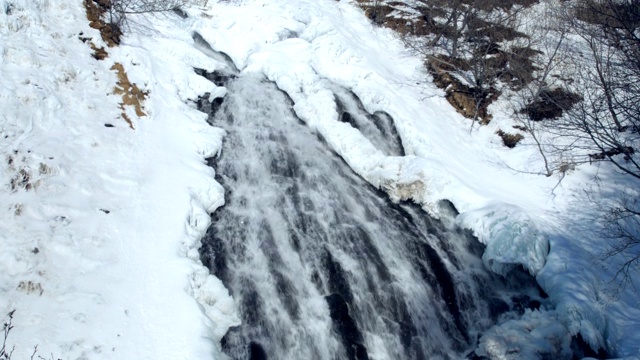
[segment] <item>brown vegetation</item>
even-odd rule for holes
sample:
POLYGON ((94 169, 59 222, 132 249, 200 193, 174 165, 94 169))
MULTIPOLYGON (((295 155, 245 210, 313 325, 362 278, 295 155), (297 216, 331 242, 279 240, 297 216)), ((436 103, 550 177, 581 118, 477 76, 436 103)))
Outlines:
POLYGON ((553 119, 556 119, 562 116, 563 112, 569 109, 578 102, 582 100, 580 96, 560 88, 558 88, 551 90, 543 90, 535 100, 526 105, 526 106, 522 111, 528 115, 531 120, 537 121, 553 119))
POLYGON ((120 108, 122 111, 121 116, 129 125, 133 130, 134 128, 133 123, 126 113, 125 106, 133 106, 136 114, 139 117, 146 116, 143 110, 143 103, 149 93, 139 89, 137 85, 130 82, 122 64, 116 62, 111 69, 117 72, 118 81, 113 93, 122 96, 122 101, 120 104, 120 108))
MULTIPOLYGON (((118 80, 114 89, 113 93, 122 97, 119 108, 122 110, 121 117, 127 122, 131 129, 135 129, 133 123, 130 117, 126 113, 125 106, 132 106, 135 112, 138 117, 147 116, 143 110, 143 103, 149 93, 139 89, 138 86, 130 81, 124 67, 121 63, 116 62, 110 69, 116 71, 118 80)), ((106 22, 104 18, 107 12, 113 5, 111 0, 84 0, 84 4, 89 22, 91 27, 99 30, 102 38, 110 48, 119 44, 122 33, 119 24, 112 22, 106 22)), ((108 56, 108 52, 102 47, 98 48, 91 40, 91 38, 85 37, 84 38, 82 32, 78 38, 85 43, 89 42, 89 45, 94 52, 93 57, 97 60, 103 60, 108 56)), ((109 124, 104 126, 113 126, 109 124)))
MULTIPOLYGON (((451 74, 452 68, 440 61, 433 59, 427 62, 427 68, 434 78, 434 84, 445 91, 445 97, 458 113, 468 118, 478 120, 481 124, 486 125, 491 121, 492 117, 487 108, 500 95, 494 88, 487 91, 480 91, 476 88, 472 88, 465 85, 451 74)), ((465 66, 462 62, 459 62, 460 69, 465 66)))
POLYGON ((90 22, 90 26, 95 29, 99 30, 102 38, 109 47, 117 46, 120 42, 120 38, 122 35, 122 31, 118 25, 113 23, 109 23, 104 20, 104 16, 110 5, 110 0, 84 0, 83 3, 86 10, 87 18, 90 22))
POLYGON ((486 125, 492 120, 487 107, 500 96, 497 83, 501 81, 516 91, 533 80, 533 73, 537 69, 532 59, 541 52, 526 46, 516 46, 504 47, 502 43, 519 39, 528 39, 527 35, 518 30, 516 18, 519 10, 514 10, 514 5, 530 6, 538 0, 504 1, 436 0, 410 5, 402 1, 367 1, 361 0, 359 5, 365 10, 365 14, 375 23, 392 29, 399 33, 409 47, 425 57, 425 65, 433 77, 436 85, 445 90, 447 100, 461 115, 486 125))
POLYGON ((82 32, 81 31, 78 38, 84 43, 90 42, 89 43, 89 45, 94 52, 92 55, 96 60, 102 60, 108 57, 108 53, 103 46, 99 48, 93 43, 92 38, 88 37, 84 37, 82 32))
POLYGON ((520 141, 524 139, 524 136, 518 133, 514 134, 507 133, 501 130, 497 130, 496 134, 501 137, 504 145, 509 148, 514 148, 520 141))
MULTIPOLYGON (((104 21, 104 16, 110 0, 84 0, 83 2, 86 12, 87 18, 91 27, 99 31, 104 42, 110 47, 116 46, 119 43, 122 33, 119 28, 104 21)), ((94 52, 92 56, 97 60, 102 60, 108 57, 108 53, 104 47, 98 48, 92 40, 88 37, 83 37, 81 32, 79 37, 81 41, 88 44, 94 52)))

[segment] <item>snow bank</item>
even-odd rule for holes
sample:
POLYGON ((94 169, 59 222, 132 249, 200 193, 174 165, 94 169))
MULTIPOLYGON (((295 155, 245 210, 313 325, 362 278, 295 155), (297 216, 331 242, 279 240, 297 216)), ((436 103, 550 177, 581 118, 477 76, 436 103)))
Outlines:
POLYGON ((102 61, 94 60, 89 42, 106 47, 96 30, 89 27, 82 1, 0 1, 0 140, 0 290, 0 314, 15 310, 12 330, 6 345, 15 347, 14 359, 29 358, 37 344, 39 354, 67 359, 193 359, 219 356, 217 342, 227 329, 238 322, 233 302, 225 288, 201 266, 196 248, 209 223, 209 214, 224 203, 223 190, 213 179, 214 173, 203 160, 220 150, 223 131, 206 125, 206 117, 187 101, 205 92, 219 91, 211 83, 193 73, 192 66, 214 70, 219 65, 194 48, 190 32, 176 28, 172 15, 160 16, 150 24, 143 17, 131 23, 135 36, 125 38, 121 47, 109 49, 109 57, 102 61), (111 68, 116 61, 122 64, 130 80, 149 93, 143 105, 146 116, 137 118, 134 111, 126 110, 136 130, 131 130, 118 109, 120 98, 112 93, 117 80, 111 68))
POLYGON ((557 313, 553 311, 527 309, 521 318, 506 321, 500 325, 492 328, 480 337, 476 354, 492 359, 539 359, 543 358, 566 359, 572 359, 571 337, 560 321, 557 313))
POLYGON ((538 230, 536 224, 524 210, 516 206, 502 203, 496 203, 483 208, 463 213, 455 220, 460 227, 472 229, 476 237, 487 246, 483 256, 483 263, 490 269, 498 274, 505 275, 517 265, 522 265, 533 277, 544 267, 549 249, 549 242, 545 235, 538 230))

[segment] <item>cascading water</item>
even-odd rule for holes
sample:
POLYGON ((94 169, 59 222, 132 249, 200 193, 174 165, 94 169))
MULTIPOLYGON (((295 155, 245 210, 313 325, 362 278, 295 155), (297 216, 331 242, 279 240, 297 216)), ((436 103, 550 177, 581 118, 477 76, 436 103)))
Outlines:
MULTIPOLYGON (((229 81, 224 101, 199 101, 200 109, 212 113, 209 122, 228 131, 220 157, 210 160, 226 190, 226 205, 215 212, 201 249, 201 260, 231 290, 243 324, 230 330, 222 341, 223 350, 233 359, 398 359, 457 358, 472 349, 479 334, 494 322, 498 311, 509 310, 511 294, 503 280, 485 271, 480 258, 482 246, 464 231, 446 228, 442 223, 431 219, 416 206, 392 204, 386 196, 359 177, 309 128, 294 115, 290 99, 273 84, 248 74, 229 81)), ((378 131, 367 129, 374 145, 395 129, 388 116, 379 113, 378 131)), ((348 113, 354 126, 365 126, 366 117, 358 119, 347 95, 336 92, 336 98, 343 114, 348 113)), ((384 150, 395 155, 402 151, 398 136, 389 136, 384 150)))

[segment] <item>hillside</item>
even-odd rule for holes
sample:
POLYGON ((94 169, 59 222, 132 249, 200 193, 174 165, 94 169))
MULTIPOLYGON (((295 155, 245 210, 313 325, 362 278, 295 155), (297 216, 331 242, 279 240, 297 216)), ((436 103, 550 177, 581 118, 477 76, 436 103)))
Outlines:
MULTIPOLYGON (((302 0, 200 1, 178 10, 128 15, 118 44, 113 43, 96 17, 97 2, 74 0, 0 0, 0 180, 0 312, 12 315, 12 329, 5 338, 6 352, 0 359, 46 358, 75 359, 225 359, 220 342, 229 328, 240 325, 238 307, 226 286, 203 265, 200 243, 216 214, 229 198, 213 158, 219 158, 228 131, 208 123, 208 115, 197 110, 204 99, 212 103, 223 98, 229 89, 198 74, 220 73, 256 77, 276 85, 292 104, 295 115, 359 176, 394 202, 413 202, 451 227, 469 228, 485 246, 483 266, 505 277, 521 268, 534 277, 548 298, 537 310, 525 309, 518 317, 505 316, 477 338, 475 355, 498 359, 563 358, 602 352, 611 357, 633 359, 640 356, 640 314, 637 267, 628 268, 630 284, 622 288, 615 274, 626 261, 625 253, 603 258, 609 247, 594 223, 602 216, 602 207, 624 189, 637 189, 634 181, 619 175, 610 163, 583 164, 545 176, 538 174, 544 166, 530 133, 518 130, 507 85, 487 108, 482 120, 456 110, 423 59, 398 32, 370 21, 366 5, 356 1, 302 0), (364 114, 386 114, 397 131, 402 151, 384 149, 376 139, 342 118, 337 89, 346 89, 356 100, 364 114), (505 147, 498 130, 525 136, 514 148, 505 147), (454 218, 442 201, 449 200, 460 214, 454 218)), ((544 12, 543 3, 525 11, 544 12)), ((391 2, 395 9, 414 2, 391 2)), ((247 154, 239 154, 240 161, 252 162, 247 154)))

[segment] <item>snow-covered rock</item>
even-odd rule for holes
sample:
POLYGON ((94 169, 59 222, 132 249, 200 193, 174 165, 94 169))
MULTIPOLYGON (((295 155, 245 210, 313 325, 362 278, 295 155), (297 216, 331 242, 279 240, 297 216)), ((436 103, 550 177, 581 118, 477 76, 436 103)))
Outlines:
POLYGON ((481 242, 487 245, 486 249, 483 255, 483 261, 487 267, 498 274, 505 275, 516 266, 520 265, 526 269, 531 275, 535 276, 544 267, 549 249, 549 243, 547 238, 537 227, 535 222, 523 209, 513 205, 505 204, 492 204, 482 208, 461 214, 457 219, 458 226, 471 229, 481 242))

